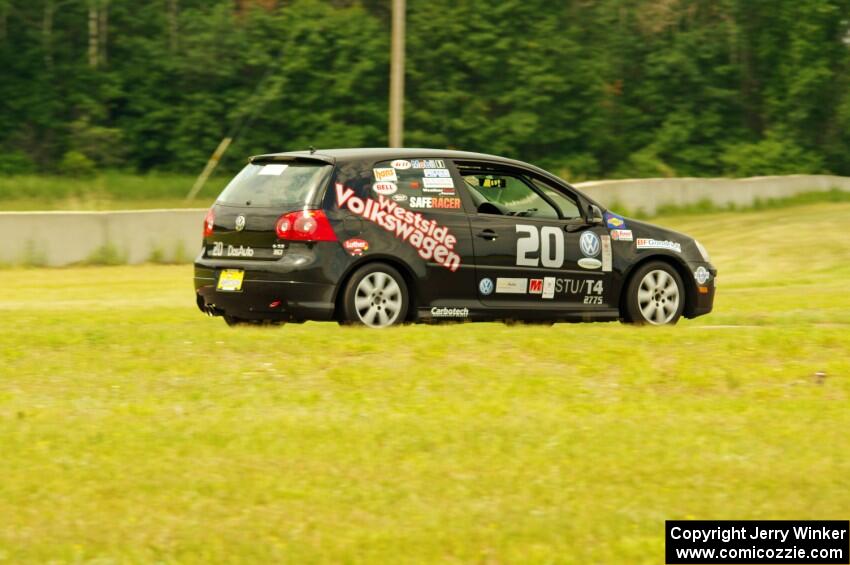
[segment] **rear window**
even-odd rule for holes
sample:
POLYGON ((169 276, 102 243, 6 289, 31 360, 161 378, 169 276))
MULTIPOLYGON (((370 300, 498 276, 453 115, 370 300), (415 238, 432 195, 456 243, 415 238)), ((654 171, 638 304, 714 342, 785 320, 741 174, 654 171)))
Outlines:
POLYGON ((291 162, 289 163, 271 163, 249 164, 228 184, 218 199, 218 203, 242 206, 274 207, 302 206, 313 202, 318 191, 326 180, 332 168, 330 165, 307 163, 291 162))

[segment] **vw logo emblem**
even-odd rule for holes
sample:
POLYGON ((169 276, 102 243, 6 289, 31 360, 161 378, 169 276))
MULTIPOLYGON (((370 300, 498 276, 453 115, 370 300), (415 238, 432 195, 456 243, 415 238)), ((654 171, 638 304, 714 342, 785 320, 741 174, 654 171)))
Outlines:
POLYGON ((235 223, 235 227, 236 231, 241 231, 245 228, 246 222, 244 215, 240 215, 236 217, 235 223))
POLYGON ((479 290, 481 294, 486 296, 492 294, 494 287, 493 281, 489 278, 482 278, 479 284, 479 290))
POLYGON ((599 237, 595 232, 587 231, 581 235, 580 242, 580 248, 583 254, 587 257, 596 257, 600 251, 600 241, 599 237))

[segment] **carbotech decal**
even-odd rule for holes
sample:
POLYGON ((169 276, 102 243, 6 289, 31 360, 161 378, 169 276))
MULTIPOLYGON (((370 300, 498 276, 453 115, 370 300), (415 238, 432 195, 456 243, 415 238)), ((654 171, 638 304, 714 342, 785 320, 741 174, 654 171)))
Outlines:
POLYGON ((468 308, 432 307, 430 311, 432 317, 451 318, 466 318, 469 314, 468 308))
POLYGON ((424 177, 429 178, 450 178, 451 176, 449 169, 424 169, 423 172, 424 177))
POLYGON ((453 251, 457 241, 456 237, 449 233, 448 227, 440 226, 436 221, 425 218, 419 213, 405 209, 389 198, 379 195, 377 200, 368 197, 364 199, 356 196, 354 190, 339 183, 335 183, 337 202, 340 209, 346 208, 353 213, 378 225, 414 247, 422 259, 435 262, 454 272, 461 266, 461 257, 453 251))

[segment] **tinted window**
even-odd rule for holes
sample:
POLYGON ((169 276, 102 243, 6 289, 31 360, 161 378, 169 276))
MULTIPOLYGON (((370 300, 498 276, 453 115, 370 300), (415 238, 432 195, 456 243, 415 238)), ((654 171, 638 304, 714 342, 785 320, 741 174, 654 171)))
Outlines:
POLYGON ((325 165, 289 162, 291 163, 249 164, 228 184, 218 199, 219 203, 243 206, 270 207, 278 207, 301 206, 311 203, 332 169, 330 165, 325 165))
POLYGON ((535 178, 529 180, 549 198, 556 203, 562 213, 562 217, 566 219, 578 218, 582 216, 576 201, 547 183, 535 178))
POLYGON ((453 178, 445 160, 441 159, 416 159, 404 160, 400 159, 376 164, 372 172, 373 178, 372 191, 393 199, 409 209, 422 211, 463 212, 462 203, 453 178))
POLYGON ((463 179, 477 207, 479 213, 498 214, 505 215, 554 219, 559 217, 557 211, 522 179, 514 175, 495 173, 470 173, 462 172, 463 179))

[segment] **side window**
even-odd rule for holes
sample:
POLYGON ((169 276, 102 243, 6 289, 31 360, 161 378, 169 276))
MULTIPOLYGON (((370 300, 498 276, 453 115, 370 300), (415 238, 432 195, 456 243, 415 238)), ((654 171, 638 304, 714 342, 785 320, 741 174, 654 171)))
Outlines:
POLYGON ((558 212, 525 182, 522 178, 510 174, 496 173, 488 173, 477 171, 460 171, 479 213, 551 219, 558 219, 558 212))
POLYGON ((425 212, 429 210, 444 212, 463 212, 462 202, 454 183, 451 173, 443 159, 400 159, 377 163, 373 170, 373 178, 372 193, 388 197, 408 208, 425 212))
POLYGON ((556 203, 562 212, 562 216, 566 219, 572 219, 582 217, 578 204, 574 199, 558 190, 549 184, 541 180, 531 177, 530 181, 549 198, 556 203))

